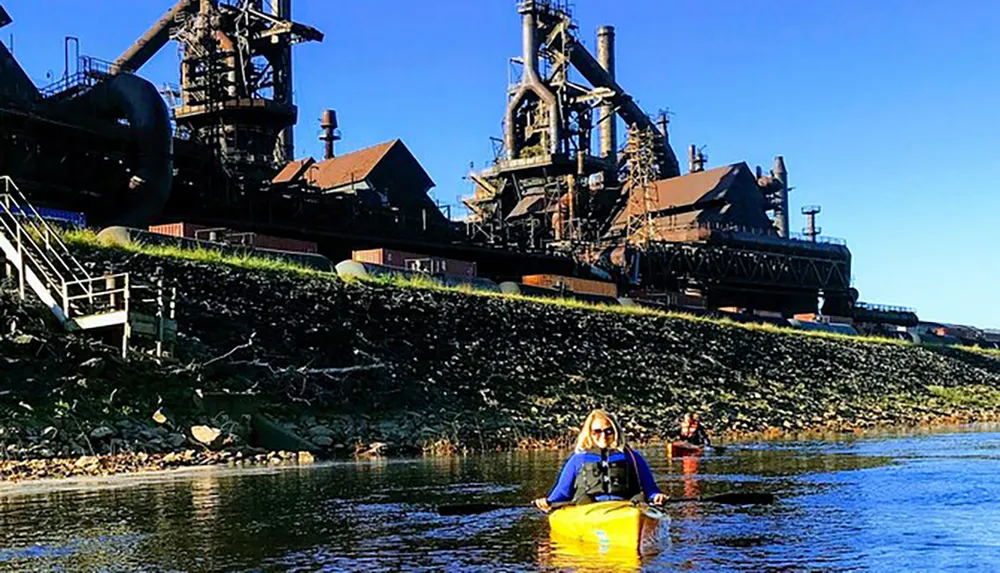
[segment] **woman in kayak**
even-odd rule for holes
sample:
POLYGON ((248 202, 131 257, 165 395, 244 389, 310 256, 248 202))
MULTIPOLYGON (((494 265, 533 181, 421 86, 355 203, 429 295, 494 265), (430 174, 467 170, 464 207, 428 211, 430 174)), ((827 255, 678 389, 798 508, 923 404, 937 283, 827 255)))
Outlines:
POLYGON ((707 432, 701 424, 696 414, 692 413, 686 413, 681 423, 679 434, 681 440, 696 446, 711 446, 711 441, 707 432))
POLYGON ((599 501, 641 499, 653 504, 663 504, 668 497, 660 492, 648 464, 640 454, 627 446, 620 427, 611 415, 601 410, 594 410, 587 417, 577 438, 575 452, 565 463, 556 484, 548 496, 534 500, 534 505, 544 511, 551 510, 551 503, 571 501, 575 504, 585 504, 599 501))

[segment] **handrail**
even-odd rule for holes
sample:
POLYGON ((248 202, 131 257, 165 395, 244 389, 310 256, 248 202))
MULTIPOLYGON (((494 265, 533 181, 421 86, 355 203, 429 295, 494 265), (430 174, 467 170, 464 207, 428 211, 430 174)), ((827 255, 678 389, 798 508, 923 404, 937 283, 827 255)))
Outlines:
POLYGON ((123 278, 129 273, 121 273, 117 274, 112 274, 104 275, 97 277, 89 277, 84 279, 72 281, 69 281, 65 284, 69 285, 80 284, 88 282, 92 282, 103 281, 109 279, 116 279, 123 278))
MULTIPOLYGON (((62 273, 45 255, 45 252, 23 225, 18 222, 15 215, 10 212, 10 203, 13 199, 9 194, 0 194, 0 215, 7 213, 12 221, 12 225, 8 223, 6 218, 0 217, 0 221, 8 232, 17 238, 17 242, 23 246, 27 245, 29 249, 26 253, 28 257, 33 259, 38 258, 42 260, 39 264, 45 263, 46 268, 44 270, 55 274, 60 281, 64 280, 62 273)), ((39 278, 49 278, 43 276, 39 278)))
POLYGON ((166 336, 173 336, 176 331, 175 311, 176 305, 176 289, 171 289, 169 299, 164 298, 163 278, 159 277, 156 288, 132 284, 130 273, 91 275, 76 258, 54 228, 28 201, 9 177, 0 175, 0 247, 16 266, 19 277, 19 292, 22 300, 26 293, 26 282, 56 316, 60 323, 70 331, 122 326, 122 356, 127 357, 129 342, 135 327, 138 334, 156 336, 156 354, 162 356, 166 336), (150 332, 149 317, 154 317, 154 332, 150 332), (132 296, 143 291, 144 296, 132 296))
MULTIPOLYGON (((24 196, 12 179, 7 176, 0 176, 3 191, 0 195, 0 221, 5 231, 15 238, 25 257, 31 259, 41 272, 38 278, 44 282, 49 290, 68 294, 70 286, 79 286, 89 298, 93 296, 93 284, 79 278, 82 274, 85 278, 88 273, 72 254, 53 227, 44 219, 24 196)), ((72 309, 62 309, 68 316, 72 309)))
POLYGON ((85 268, 73 257, 69 249, 52 226, 40 215, 34 207, 24 196, 9 176, 0 176, 0 180, 5 183, 5 195, 10 196, 15 206, 23 215, 27 210, 17 201, 17 197, 26 205, 31 219, 28 224, 37 231, 40 224, 45 238, 46 244, 66 270, 75 278, 77 273, 84 276, 89 274, 85 268), (64 260, 64 256, 72 261, 76 268, 74 269, 64 260), (52 249, 51 243, 53 241, 59 250, 52 249))
POLYGON ((879 312, 916 313, 916 309, 909 307, 897 306, 863 302, 855 302, 855 308, 879 312))
MULTIPOLYGON (((773 238, 805 242, 814 242, 838 245, 846 245, 846 240, 825 236, 816 237, 815 242, 812 238, 799 233, 790 233, 788 237, 782 237, 772 230, 753 227, 748 227, 731 223, 703 221, 696 221, 685 224, 666 226, 663 230, 669 232, 695 230, 703 230, 742 233, 773 238)), ((664 220, 669 221, 672 216, 668 215, 654 218, 655 221, 664 220)))
MULTIPOLYGON (((105 297, 109 297, 113 295, 120 294, 124 294, 127 289, 123 287, 111 290, 102 291, 93 295, 94 298, 105 297)), ((68 296, 64 297, 64 300, 72 301, 76 300, 80 300, 90 298, 90 296, 86 294, 76 295, 68 296)))
POLYGON ((115 64, 87 56, 81 56, 78 61, 78 71, 66 76, 55 82, 39 89, 39 93, 46 99, 59 95, 79 86, 86 88, 91 88, 99 81, 110 76, 115 64))

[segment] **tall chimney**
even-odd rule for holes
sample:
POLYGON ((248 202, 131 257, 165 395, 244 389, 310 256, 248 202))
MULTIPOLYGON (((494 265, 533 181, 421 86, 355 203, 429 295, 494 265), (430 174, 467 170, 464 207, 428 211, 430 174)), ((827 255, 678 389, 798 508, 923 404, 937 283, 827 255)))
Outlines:
POLYGON ((816 205, 811 206, 806 206, 802 208, 802 214, 807 217, 807 227, 803 230, 805 235, 813 242, 817 242, 817 238, 823 230, 816 225, 816 215, 821 212, 821 207, 816 205))
POLYGON ((774 207, 775 211, 775 221, 779 235, 784 238, 789 238, 788 189, 788 174, 782 156, 776 156, 771 174, 781 185, 774 207))
MULTIPOLYGON (((613 103, 605 102, 600 107, 600 155, 617 166, 617 120, 613 103)), ((599 64, 607 71, 610 78, 614 80, 616 75, 615 48, 615 28, 611 26, 601 26, 598 30, 598 42, 597 47, 599 64)))
POLYGON ((539 54, 537 24, 537 9, 533 0, 529 0, 522 5, 520 11, 522 18, 522 57, 524 69, 524 82, 530 84, 539 81, 539 54))
POLYGON ((324 142, 324 159, 330 159, 335 157, 334 142, 340 140, 340 136, 335 133, 338 126, 336 111, 328 109, 323 112, 321 120, 321 125, 322 133, 319 139, 324 142))

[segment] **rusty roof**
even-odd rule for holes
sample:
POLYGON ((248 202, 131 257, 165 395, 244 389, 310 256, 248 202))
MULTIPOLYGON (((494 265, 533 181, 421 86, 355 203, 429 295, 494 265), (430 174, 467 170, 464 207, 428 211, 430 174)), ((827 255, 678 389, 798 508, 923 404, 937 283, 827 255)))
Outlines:
POLYGON ((291 182, 299 179, 309 167, 315 163, 314 159, 310 157, 304 159, 296 160, 289 163, 272 179, 272 183, 278 184, 291 182))
MULTIPOLYGON (((728 188, 745 164, 739 163, 658 181, 654 183, 653 202, 653 211, 662 211, 721 199, 725 199, 728 188)), ((628 201, 627 206, 618 213, 612 226, 619 227, 627 223, 630 213, 644 205, 641 198, 633 197, 628 201)))
POLYGON ((728 179, 740 168, 741 164, 734 164, 663 180, 655 182, 655 198, 658 208, 665 209, 676 206, 691 205, 717 198, 721 198, 728 186, 728 179))
POLYGON ((707 211, 699 209, 694 211, 669 215, 655 219, 654 222, 658 229, 662 231, 685 229, 704 221, 707 211))
POLYGON ((311 185, 317 188, 325 190, 334 189, 350 183, 365 180, 379 163, 395 145, 402 143, 397 139, 347 154, 322 161, 310 167, 306 173, 306 178, 311 185))

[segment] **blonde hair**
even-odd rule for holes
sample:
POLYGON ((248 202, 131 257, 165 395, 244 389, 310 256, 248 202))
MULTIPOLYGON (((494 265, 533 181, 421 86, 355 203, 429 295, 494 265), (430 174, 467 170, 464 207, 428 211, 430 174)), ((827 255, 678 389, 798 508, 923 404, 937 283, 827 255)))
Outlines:
POLYGON ((598 448, 594 443, 591 429, 595 420, 605 420, 613 430, 614 434, 611 440, 609 440, 609 449, 625 450, 626 444, 625 437, 618 423, 613 416, 603 410, 598 409, 592 411, 586 418, 577 437, 575 451, 581 452, 598 448))

